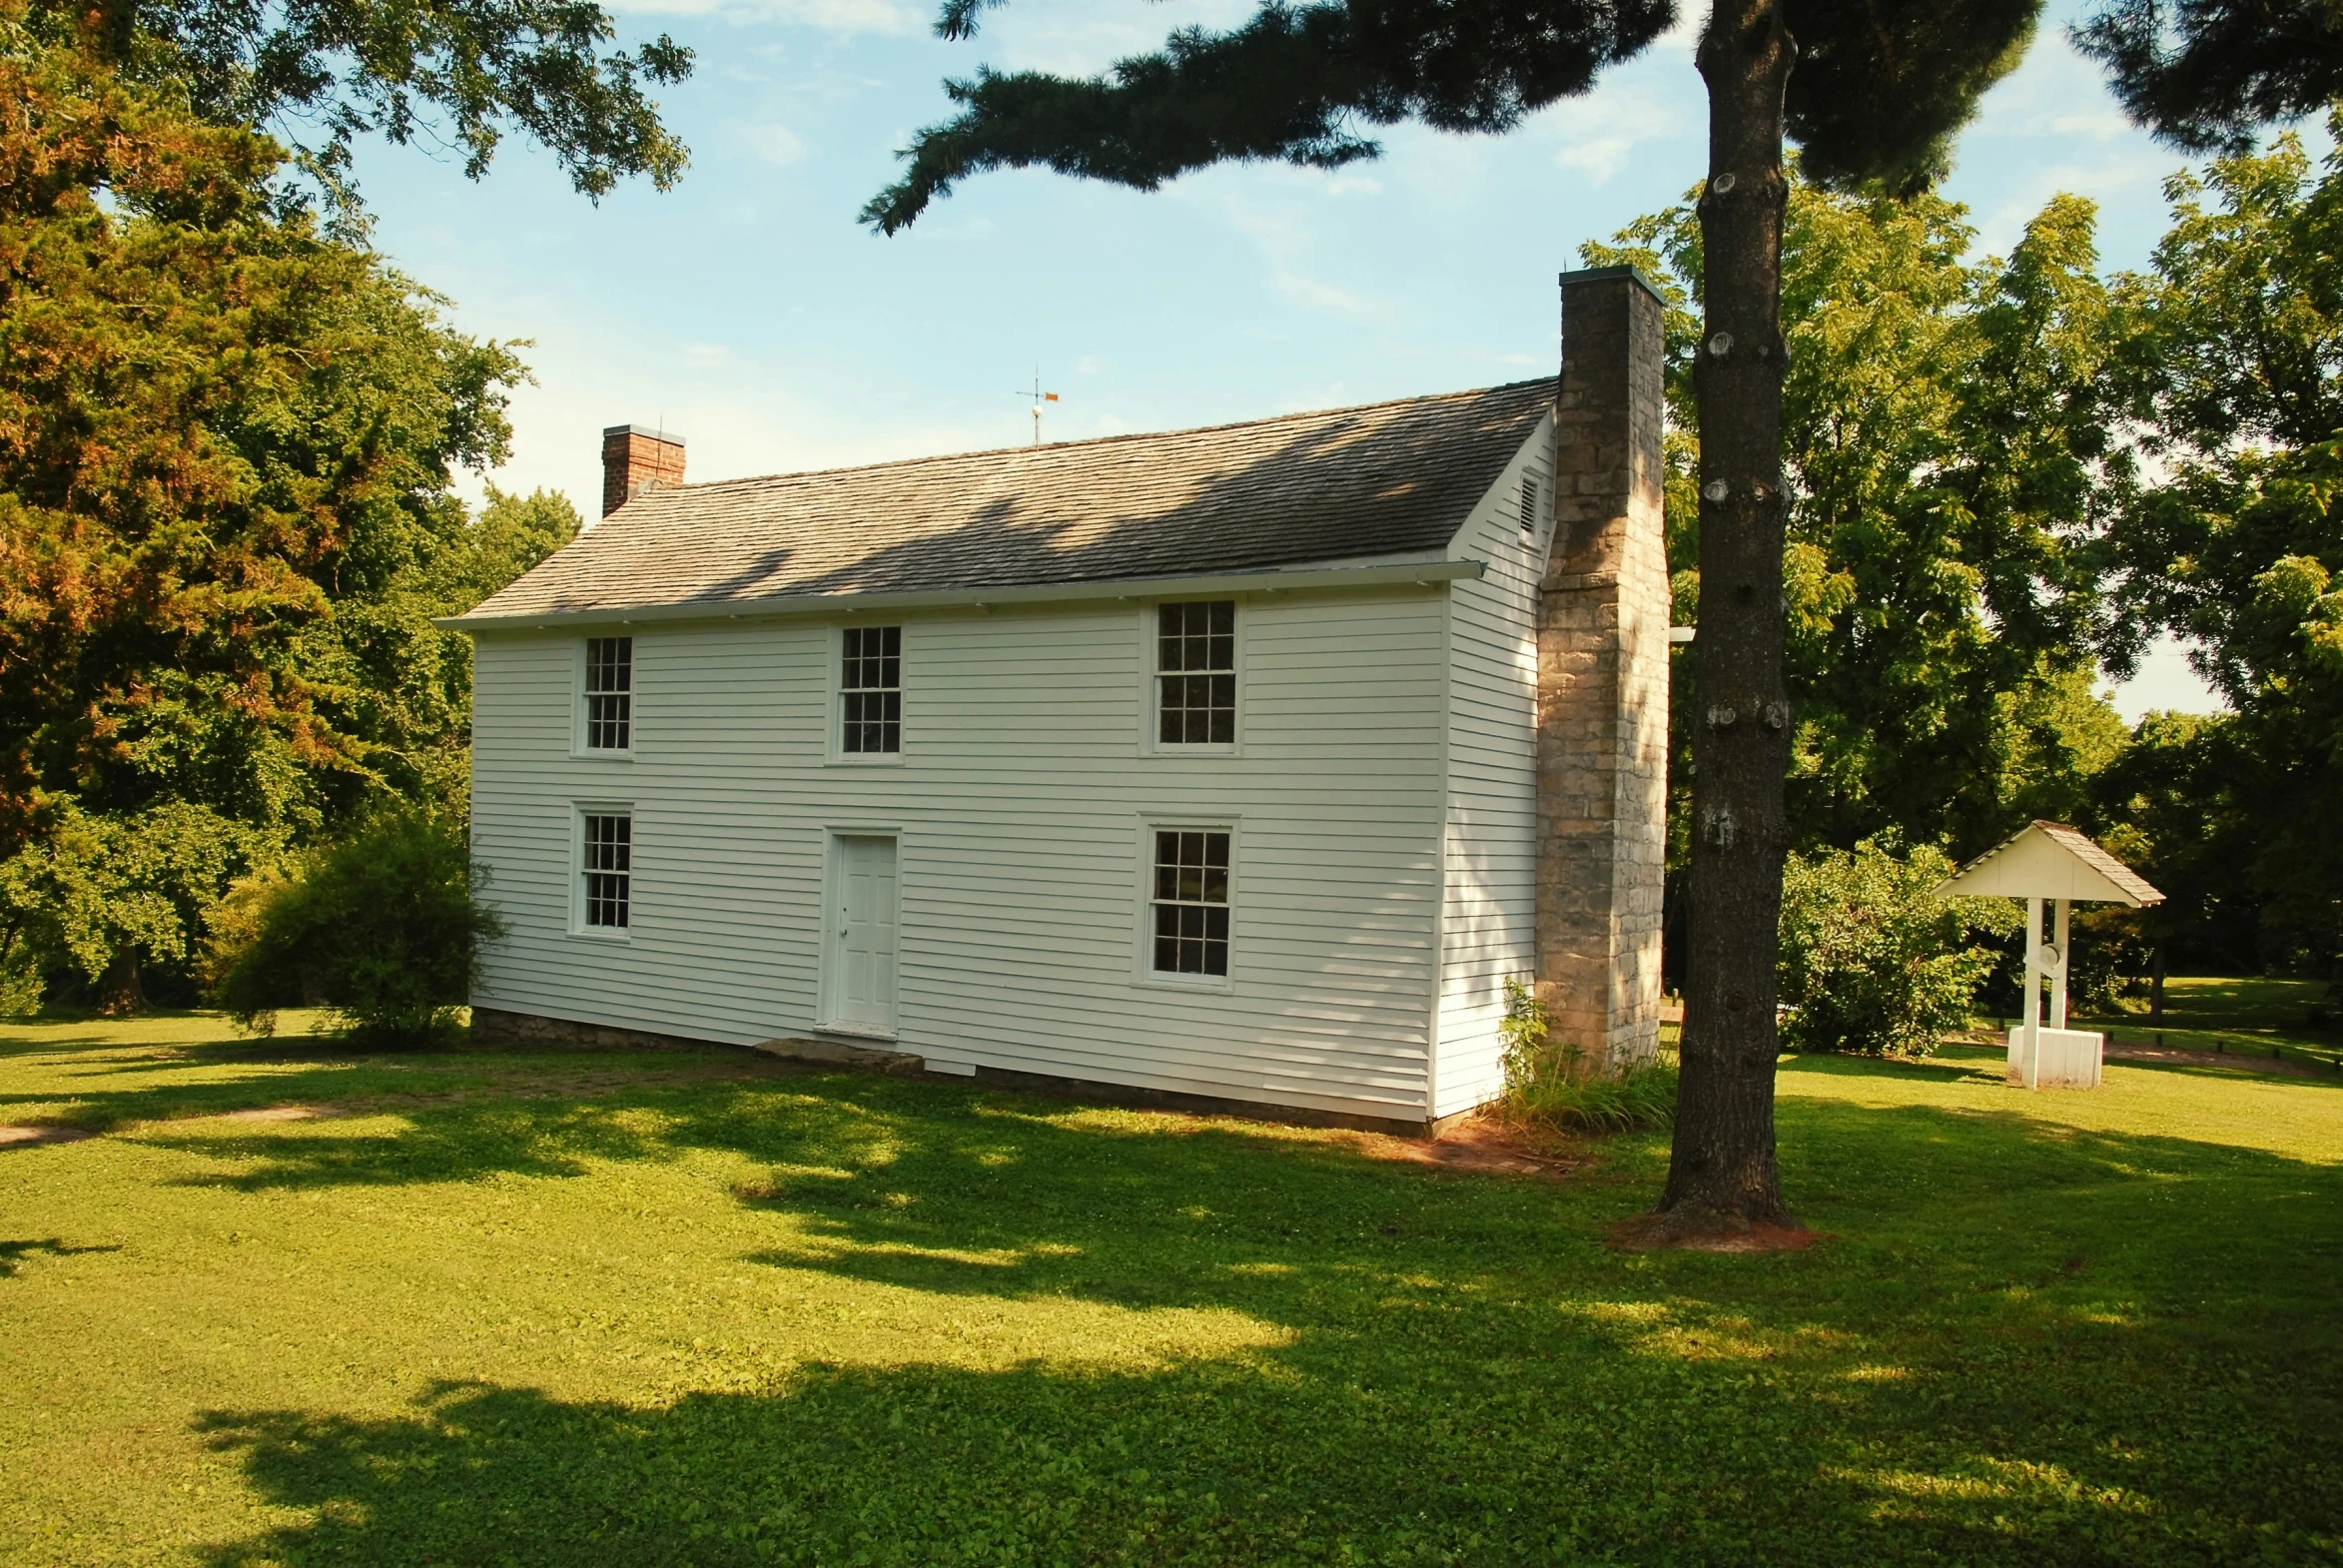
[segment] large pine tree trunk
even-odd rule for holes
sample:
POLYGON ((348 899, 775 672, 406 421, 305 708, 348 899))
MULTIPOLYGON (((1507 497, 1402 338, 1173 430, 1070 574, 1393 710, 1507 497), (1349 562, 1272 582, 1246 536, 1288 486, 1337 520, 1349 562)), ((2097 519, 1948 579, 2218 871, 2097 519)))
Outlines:
POLYGON ((1779 324, 1780 264, 1787 196, 1784 162, 1784 91, 1796 54, 1776 0, 1717 0, 1696 58, 1710 96, 1710 177, 1700 204, 1706 322, 1696 370, 1701 446, 1699 669, 1682 1074, 1669 1179, 1659 1208, 1677 1235, 1790 1222, 1780 1195, 1775 1148, 1776 934, 1786 836, 1784 790, 1792 733, 1784 676, 1782 416, 1785 347, 1779 324))

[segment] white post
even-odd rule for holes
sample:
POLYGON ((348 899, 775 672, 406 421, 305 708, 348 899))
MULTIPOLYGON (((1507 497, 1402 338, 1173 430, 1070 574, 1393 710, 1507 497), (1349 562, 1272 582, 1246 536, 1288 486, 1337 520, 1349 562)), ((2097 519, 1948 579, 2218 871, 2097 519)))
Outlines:
POLYGON ((2051 973, 2050 1028, 2063 1032, 2067 1027, 2068 997, 2068 975, 2070 955, 2069 936, 2069 899, 2059 898, 2054 902, 2054 930, 2053 945, 2056 957, 2051 973))
POLYGON ((2023 1039, 2020 1059, 2021 1083, 2029 1092, 2037 1087, 2042 967, 2042 901, 2038 896, 2027 899, 2027 923, 2025 957, 2025 991, 2022 1023, 2023 1039))

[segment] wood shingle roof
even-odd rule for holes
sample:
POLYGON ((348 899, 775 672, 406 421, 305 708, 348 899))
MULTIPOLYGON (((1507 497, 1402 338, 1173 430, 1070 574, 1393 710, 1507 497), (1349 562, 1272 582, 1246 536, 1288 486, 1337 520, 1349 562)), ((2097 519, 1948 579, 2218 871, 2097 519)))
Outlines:
POLYGON ((637 608, 723 607, 785 599, 1191 576, 1440 552, 1551 407, 1557 386, 1550 380, 1218 426, 699 484, 643 492, 462 618, 463 624, 637 608))

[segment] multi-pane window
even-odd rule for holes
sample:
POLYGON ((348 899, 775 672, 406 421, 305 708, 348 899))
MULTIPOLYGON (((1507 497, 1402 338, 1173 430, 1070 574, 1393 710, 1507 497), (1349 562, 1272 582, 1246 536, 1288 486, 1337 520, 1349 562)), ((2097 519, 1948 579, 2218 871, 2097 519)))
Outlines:
POLYGON ((1235 672, 1234 601, 1220 600, 1160 605, 1159 640, 1159 740, 1166 745, 1230 745, 1235 739, 1235 672))
POLYGON ((587 813, 583 817, 582 860, 584 926, 591 928, 625 929, 629 924, 631 861, 631 816, 620 813, 587 813))
POLYGON ((584 693, 585 713, 585 746, 591 750, 628 750, 631 738, 631 637, 587 638, 584 693))
POLYGON ((1535 534, 1539 521, 1538 509, 1540 497, 1540 490, 1537 478, 1531 475, 1524 475, 1521 481, 1519 504, 1521 529, 1526 534, 1535 534))
POLYGON ((1222 977, 1228 974, 1229 907, 1229 833, 1206 829, 1165 829, 1155 833, 1153 969, 1158 973, 1222 977))
POLYGON ((899 753, 901 748, 901 626, 849 627, 844 629, 841 689, 842 751, 849 753, 899 753))

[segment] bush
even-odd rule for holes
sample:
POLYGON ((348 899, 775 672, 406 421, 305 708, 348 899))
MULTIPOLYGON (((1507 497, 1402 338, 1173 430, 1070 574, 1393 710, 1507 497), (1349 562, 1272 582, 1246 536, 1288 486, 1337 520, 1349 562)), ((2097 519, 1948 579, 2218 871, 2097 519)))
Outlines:
POLYGON ((2023 919, 2008 899, 1941 899, 1931 891, 1955 869, 1943 853, 1923 845, 1901 860, 1876 838, 1862 842, 1853 852, 1828 851, 1811 859, 1793 854, 1786 865, 1779 927, 1778 974, 1785 1015, 1781 1034, 1790 1050, 1925 1057, 1944 1036, 1968 1026, 1976 991, 1993 969, 1996 953, 1967 943, 1970 932, 2000 933, 2019 928, 2023 919))
POLYGON ((1673 1067, 1658 1062, 1635 1065, 1617 1074, 1591 1071, 1576 1043, 1552 1044, 1544 1006, 1520 980, 1509 977, 1504 982, 1508 1010, 1502 1025, 1504 1086, 1499 1104, 1506 1119, 1534 1127, 1612 1133, 1673 1123, 1678 1075, 1673 1067))
POLYGON ((348 842, 315 854, 295 872, 247 880, 223 903, 214 922, 213 1000, 257 1033, 273 1033, 276 1010, 293 1006, 325 1006, 337 1012, 352 1035, 386 1044, 420 1044, 445 1033, 475 980, 479 947, 501 936, 500 923, 475 898, 477 878, 461 830, 440 819, 409 813, 384 817, 348 842))

